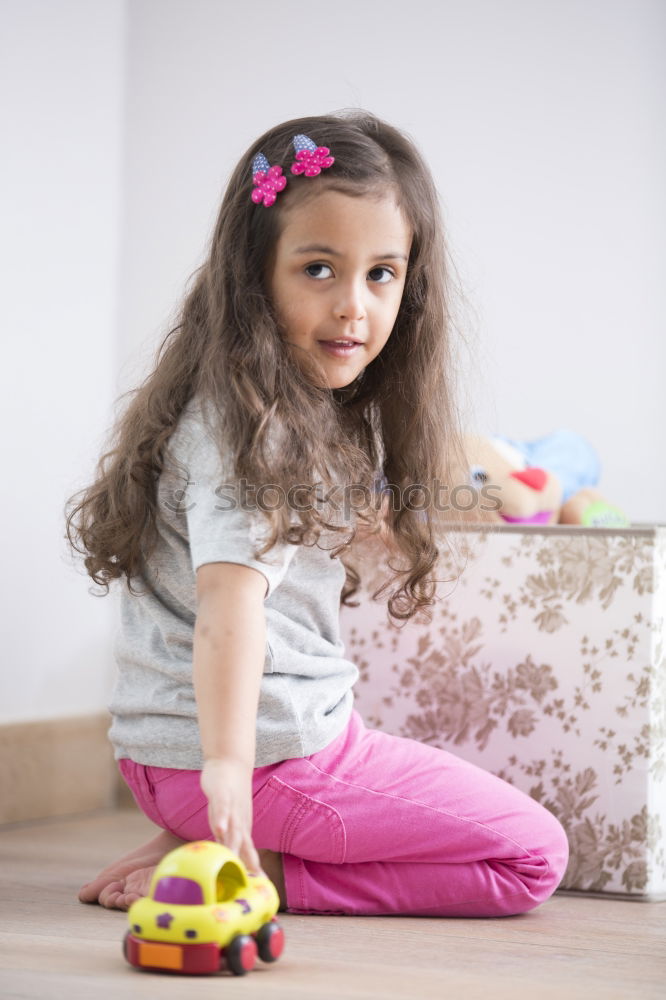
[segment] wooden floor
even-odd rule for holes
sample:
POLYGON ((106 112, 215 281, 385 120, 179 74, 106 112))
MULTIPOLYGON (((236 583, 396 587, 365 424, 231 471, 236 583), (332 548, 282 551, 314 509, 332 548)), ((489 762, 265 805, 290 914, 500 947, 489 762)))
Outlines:
POLYGON ((101 1000, 123 998, 227 998, 299 1000, 355 998, 383 1000, 490 1000, 551 1000, 643 1000, 666 997, 666 903, 645 903, 558 895, 531 913, 518 917, 484 920, 460 919, 322 917, 281 915, 287 938, 285 953, 275 965, 262 966, 242 979, 226 975, 196 979, 147 973, 128 967, 120 953, 127 915, 77 903, 76 890, 107 862, 147 838, 155 829, 134 811, 102 813, 0 829, 0 996, 5 1000, 20 998, 101 1000))

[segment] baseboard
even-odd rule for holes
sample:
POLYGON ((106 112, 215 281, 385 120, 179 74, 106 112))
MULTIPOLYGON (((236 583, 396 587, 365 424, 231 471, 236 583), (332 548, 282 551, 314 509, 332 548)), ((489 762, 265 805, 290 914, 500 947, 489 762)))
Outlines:
POLYGON ((119 805, 119 778, 107 734, 111 719, 105 712, 95 715, 0 725, 0 824, 50 818, 119 805))

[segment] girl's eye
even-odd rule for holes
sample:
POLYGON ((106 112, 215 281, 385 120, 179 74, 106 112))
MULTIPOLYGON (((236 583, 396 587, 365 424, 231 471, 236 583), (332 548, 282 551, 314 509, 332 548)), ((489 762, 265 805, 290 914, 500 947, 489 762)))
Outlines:
POLYGON ((330 266, 323 264, 316 263, 307 266, 305 269, 306 273, 311 277, 318 280, 325 278, 330 277, 332 272, 330 266), (323 272, 329 272, 327 273, 321 273, 323 272))
POLYGON ((373 282, 383 284, 389 282, 394 276, 391 270, 386 267, 376 267, 369 272, 369 276, 373 282), (377 275, 379 277, 372 277, 377 275))
MULTIPOLYGON (((304 268, 307 275, 316 280, 320 280, 328 278, 332 276, 332 270, 330 266, 322 263, 313 263, 304 268)), ((388 283, 394 276, 393 272, 388 268, 382 266, 374 268, 368 272, 368 276, 374 283, 383 284, 388 283)))

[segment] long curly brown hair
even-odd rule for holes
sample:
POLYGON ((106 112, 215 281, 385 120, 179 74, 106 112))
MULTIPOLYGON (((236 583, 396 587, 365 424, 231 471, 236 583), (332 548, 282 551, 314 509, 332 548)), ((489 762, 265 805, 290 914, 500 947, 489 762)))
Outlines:
MULTIPOLYGON (((115 426, 109 448, 98 461, 94 483, 68 500, 65 510, 67 539, 83 559, 88 575, 108 593, 110 581, 125 575, 130 592, 155 544, 160 516, 156 484, 169 457, 167 444, 187 403, 197 394, 221 417, 214 428, 222 452, 233 452, 236 476, 254 484, 271 483, 285 492, 296 482, 326 493, 342 483, 351 484, 375 498, 378 472, 386 480, 385 530, 391 551, 403 557, 403 566, 389 566, 394 575, 374 595, 375 599, 392 587, 387 608, 395 620, 406 620, 433 604, 439 548, 446 536, 444 525, 456 512, 416 502, 447 482, 448 470, 460 464, 463 453, 453 385, 451 299, 455 290, 433 178, 413 143, 400 131, 367 112, 357 111, 291 120, 269 130, 252 145, 232 173, 211 238, 209 252, 183 302, 178 320, 158 349, 153 370, 130 397, 115 426), (294 362, 279 329, 266 286, 267 268, 279 234, 283 209, 318 190, 336 190, 355 197, 393 195, 413 232, 405 286, 395 326, 384 348, 350 387, 332 390, 315 385, 294 362), (253 157, 261 150, 271 164, 287 164, 293 157, 292 138, 302 132, 335 154, 335 167, 313 178, 293 177, 270 210, 251 203, 253 157), (280 440, 278 455, 268 447, 269 431, 280 440)), ((345 532, 345 539, 331 553, 342 556, 348 577, 341 600, 349 604, 361 581, 348 547, 358 526, 378 528, 377 503, 358 513, 351 537, 347 526, 331 524, 316 506, 298 510, 296 521, 287 506, 261 512, 270 524, 267 543, 255 554, 258 559, 278 541, 315 545, 324 529, 345 532)))

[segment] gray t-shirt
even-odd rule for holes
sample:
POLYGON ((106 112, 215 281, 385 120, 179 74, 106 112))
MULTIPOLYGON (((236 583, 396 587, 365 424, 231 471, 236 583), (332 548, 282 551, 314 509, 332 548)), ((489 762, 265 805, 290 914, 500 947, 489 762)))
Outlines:
POLYGON ((255 542, 267 538, 267 521, 260 510, 251 511, 231 502, 241 494, 219 487, 234 481, 231 459, 222 458, 203 422, 197 400, 189 402, 168 445, 170 453, 186 469, 186 474, 168 462, 158 482, 158 543, 150 557, 146 576, 132 581, 135 589, 145 590, 146 578, 153 591, 134 597, 123 583, 121 595, 121 621, 114 645, 119 672, 110 707, 113 719, 109 734, 117 759, 127 757, 140 764, 196 770, 203 766, 192 677, 193 635, 196 612, 196 569, 206 563, 231 562, 253 567, 265 576, 268 587, 264 602, 267 631, 266 651, 257 720, 255 767, 310 754, 327 746, 347 725, 353 706, 353 686, 359 674, 356 665, 345 658, 339 631, 339 607, 346 570, 338 557, 331 559, 330 553, 346 536, 327 532, 315 546, 278 543, 258 560, 253 558, 255 542))

